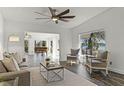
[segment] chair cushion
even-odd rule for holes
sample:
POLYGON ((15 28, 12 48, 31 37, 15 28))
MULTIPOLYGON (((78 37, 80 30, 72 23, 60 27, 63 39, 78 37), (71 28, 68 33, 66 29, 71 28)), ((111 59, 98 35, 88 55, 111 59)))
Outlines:
POLYGON ((1 61, 0 62, 0 73, 2 73, 7 72, 1 61))
POLYGON ((91 64, 93 68, 94 67, 99 67, 104 68, 108 65, 107 64, 102 62, 103 63, 93 63, 91 64))
MULTIPOLYGON (((91 67, 93 67, 96 68, 94 67, 99 68, 106 68, 107 64, 103 62, 101 63, 93 62, 95 63, 91 63, 91 67)), ((90 66, 90 62, 86 62, 88 63, 86 64, 90 66)))
POLYGON ((77 56, 79 51, 79 49, 71 49, 71 55, 73 56, 77 56))
POLYGON ((8 58, 5 57, 3 61, 4 66, 6 67, 9 72, 15 71, 19 71, 20 70, 18 64, 17 63, 12 57, 8 58))
POLYGON ((67 56, 67 60, 77 60, 77 57, 75 56, 67 56))

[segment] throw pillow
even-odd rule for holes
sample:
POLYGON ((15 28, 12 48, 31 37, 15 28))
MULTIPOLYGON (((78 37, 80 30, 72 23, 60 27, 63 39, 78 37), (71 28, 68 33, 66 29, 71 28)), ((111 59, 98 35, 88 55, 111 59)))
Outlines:
POLYGON ((0 73, 2 73, 7 72, 1 61, 0 62, 0 73))
POLYGON ((18 71, 17 64, 17 63, 13 61, 12 56, 11 58, 7 58, 5 57, 3 61, 4 66, 6 67, 8 71, 12 72, 13 71, 18 71))
POLYGON ((21 71, 20 70, 17 60, 13 57, 12 56, 12 61, 13 61, 15 66, 17 70, 17 71, 21 71))
POLYGON ((22 61, 21 58, 17 52, 16 53, 12 53, 12 55, 17 62, 18 64, 22 61))

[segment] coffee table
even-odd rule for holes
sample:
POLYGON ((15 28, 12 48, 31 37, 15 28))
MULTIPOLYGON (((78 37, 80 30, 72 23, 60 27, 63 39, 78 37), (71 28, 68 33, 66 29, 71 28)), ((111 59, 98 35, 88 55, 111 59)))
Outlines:
POLYGON ((40 63, 40 72, 43 77, 48 81, 46 82, 50 82, 62 80, 64 79, 64 67, 56 63, 53 63, 49 65, 48 66, 45 62, 41 62, 43 63, 40 63))

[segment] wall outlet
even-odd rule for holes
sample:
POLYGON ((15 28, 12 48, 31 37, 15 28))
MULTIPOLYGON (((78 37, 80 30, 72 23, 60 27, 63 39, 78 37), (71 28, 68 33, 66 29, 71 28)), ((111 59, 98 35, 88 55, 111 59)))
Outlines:
POLYGON ((112 62, 110 62, 110 65, 112 65, 112 62))

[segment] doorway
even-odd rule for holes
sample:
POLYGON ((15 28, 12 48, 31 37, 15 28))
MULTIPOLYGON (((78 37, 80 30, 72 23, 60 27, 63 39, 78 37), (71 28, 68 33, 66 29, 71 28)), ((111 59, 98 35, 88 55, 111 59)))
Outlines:
POLYGON ((38 66, 40 62, 44 62, 46 58, 50 58, 50 60, 55 62, 59 62, 60 56, 59 41, 60 37, 59 34, 43 33, 30 32, 26 32, 25 34, 24 43, 24 48, 25 52, 28 57, 27 59, 29 59, 27 60, 31 62, 29 63, 31 67, 32 66, 38 66), (29 60, 33 60, 31 61, 29 60))

